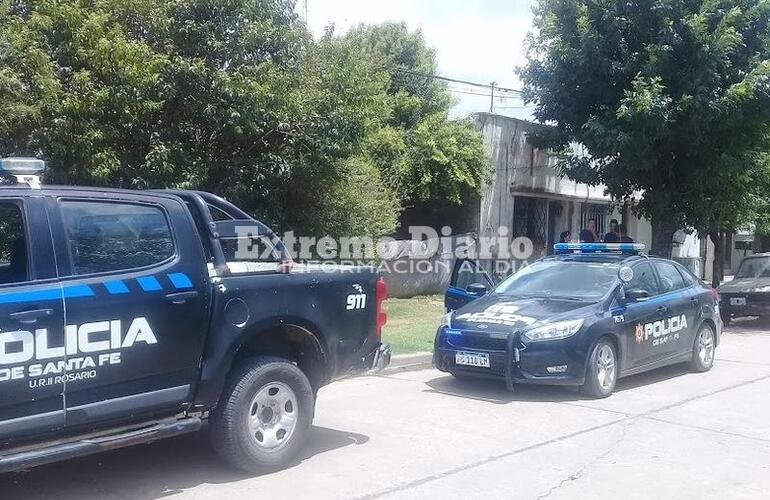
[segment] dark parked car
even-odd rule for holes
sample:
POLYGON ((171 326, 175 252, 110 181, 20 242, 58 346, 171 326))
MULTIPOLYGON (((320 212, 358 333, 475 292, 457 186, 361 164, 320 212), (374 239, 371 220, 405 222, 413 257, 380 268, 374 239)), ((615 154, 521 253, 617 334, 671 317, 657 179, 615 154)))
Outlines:
POLYGON ((556 255, 543 258, 522 269, 487 292, 488 281, 468 283, 468 276, 476 280, 480 271, 477 265, 456 266, 446 298, 447 308, 453 311, 446 315, 435 338, 434 363, 437 368, 458 377, 485 377, 505 380, 511 390, 515 384, 547 384, 580 386, 588 396, 605 397, 612 393, 618 378, 675 363, 688 362, 696 372, 711 369, 722 328, 715 290, 706 286, 684 267, 673 261, 640 255, 643 245, 618 243, 612 244, 555 244, 556 255), (458 293, 463 286, 467 293, 458 293))
POLYGON ((729 321, 733 318, 744 316, 756 316, 770 318, 770 253, 762 253, 746 257, 742 261, 732 281, 723 284, 719 287, 721 316, 725 321, 729 321))

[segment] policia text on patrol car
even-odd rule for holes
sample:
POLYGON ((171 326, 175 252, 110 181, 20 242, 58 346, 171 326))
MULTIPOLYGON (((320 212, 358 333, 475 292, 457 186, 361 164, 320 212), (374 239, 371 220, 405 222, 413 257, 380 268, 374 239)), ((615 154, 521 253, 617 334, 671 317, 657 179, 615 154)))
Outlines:
MULTIPOLYGON (((707 287, 684 267, 673 261, 641 255, 642 244, 580 244, 555 244, 557 254, 539 260, 510 277, 485 295, 446 315, 435 337, 434 366, 457 377, 476 376, 506 379, 510 389, 517 383, 578 385, 591 397, 606 397, 612 393, 618 378, 675 363, 688 362, 695 371, 705 371, 711 369, 722 328, 715 291, 707 287)), ((478 283, 468 286, 476 291, 478 283)))

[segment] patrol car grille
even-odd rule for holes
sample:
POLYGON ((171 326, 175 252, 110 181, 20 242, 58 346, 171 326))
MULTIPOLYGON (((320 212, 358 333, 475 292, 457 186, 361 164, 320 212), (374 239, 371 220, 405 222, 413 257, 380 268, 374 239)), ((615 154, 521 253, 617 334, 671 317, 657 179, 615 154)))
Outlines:
POLYGON ((482 333, 465 330, 460 334, 445 335, 446 343, 452 347, 460 349, 466 348, 471 349, 488 350, 505 351, 507 346, 507 336, 496 334, 482 333))

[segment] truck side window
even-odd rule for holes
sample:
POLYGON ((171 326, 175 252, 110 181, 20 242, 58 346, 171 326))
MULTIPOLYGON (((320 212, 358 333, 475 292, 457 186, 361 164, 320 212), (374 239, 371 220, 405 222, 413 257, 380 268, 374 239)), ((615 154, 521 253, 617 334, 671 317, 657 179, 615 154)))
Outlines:
POLYGON ((22 215, 19 205, 13 202, 2 201, 0 205, 0 284, 10 284, 24 282, 29 280, 27 244, 24 228, 22 215))
POLYGON ((140 268, 160 263, 172 257, 175 252, 171 230, 164 212, 158 207, 150 205, 114 202, 86 201, 61 201, 61 209, 68 238, 74 274, 82 275, 140 268))

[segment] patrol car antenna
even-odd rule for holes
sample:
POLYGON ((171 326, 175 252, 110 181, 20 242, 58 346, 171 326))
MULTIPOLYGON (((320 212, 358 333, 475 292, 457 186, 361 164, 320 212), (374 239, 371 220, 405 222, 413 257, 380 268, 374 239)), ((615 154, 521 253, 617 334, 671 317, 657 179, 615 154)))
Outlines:
POLYGON ((19 184, 27 184, 30 188, 37 189, 41 188, 40 174, 45 170, 45 161, 34 158, 10 157, 0 159, 0 174, 8 175, 14 177, 19 184))

